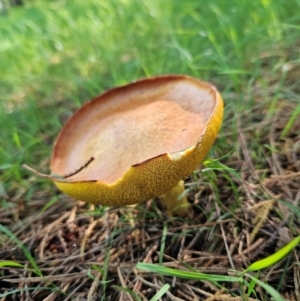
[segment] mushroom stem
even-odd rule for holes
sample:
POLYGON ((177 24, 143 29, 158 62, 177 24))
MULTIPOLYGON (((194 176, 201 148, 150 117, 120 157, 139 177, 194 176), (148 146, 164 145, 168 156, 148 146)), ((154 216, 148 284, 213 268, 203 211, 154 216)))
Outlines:
POLYGON ((176 215, 182 217, 186 216, 188 212, 189 204, 189 203, 186 197, 181 195, 184 191, 184 180, 180 180, 176 186, 172 188, 168 191, 160 196, 160 200, 162 205, 169 215, 172 216, 176 215))

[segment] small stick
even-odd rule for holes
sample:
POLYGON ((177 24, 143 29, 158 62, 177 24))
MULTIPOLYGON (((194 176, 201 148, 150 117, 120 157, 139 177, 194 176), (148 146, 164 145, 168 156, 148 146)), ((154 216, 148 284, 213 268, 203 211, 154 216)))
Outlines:
POLYGON ((35 174, 39 176, 44 178, 53 179, 54 177, 50 175, 44 174, 37 171, 31 167, 25 164, 21 165, 26 169, 35 174))
POLYGON ((65 179, 74 175, 78 173, 88 166, 91 162, 95 160, 94 156, 93 158, 92 156, 86 163, 79 168, 73 172, 62 176, 50 174, 51 175, 41 173, 31 167, 26 164, 21 165, 26 169, 35 174, 41 177, 46 178, 53 180, 57 180, 60 178, 65 179))

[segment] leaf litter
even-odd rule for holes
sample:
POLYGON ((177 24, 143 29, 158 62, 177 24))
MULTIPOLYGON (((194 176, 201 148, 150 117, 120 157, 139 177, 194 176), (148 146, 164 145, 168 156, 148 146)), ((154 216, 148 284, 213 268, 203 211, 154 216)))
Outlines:
MULTIPOLYGON (((160 300, 242 300, 241 291, 246 295, 247 289, 235 283, 227 283, 221 288, 207 281, 185 280, 168 276, 163 277, 136 269, 136 263, 161 263, 162 266, 211 274, 230 275, 232 269, 242 271, 252 262, 270 255, 278 249, 284 239, 288 240, 300 234, 299 193, 300 173, 300 118, 295 119, 286 133, 281 135, 297 104, 279 99, 275 114, 268 118, 266 104, 258 100, 252 110, 242 113, 240 117, 243 123, 238 122, 239 146, 229 157, 221 161, 224 165, 234 169, 240 175, 240 179, 220 170, 201 172, 201 168, 185 182, 192 209, 188 219, 167 218, 157 202, 149 201, 143 204, 121 208, 102 208, 75 201, 57 192, 57 201, 50 206, 46 206, 53 194, 49 189, 35 194, 28 203, 23 200, 24 192, 14 195, 7 194, 9 199, 13 199, 8 209, 0 212, 0 222, 12 232, 30 252, 43 275, 38 275, 26 256, 12 238, 0 234, 0 260, 12 261, 25 265, 23 269, 13 266, 1 267, 0 294, 2 300, 136 300, 136 295, 142 300, 150 300, 165 283, 172 286, 160 300), (255 116, 255 126, 251 121, 255 116)), ((292 254, 272 267, 262 271, 258 277, 277 289, 286 299, 299 301, 299 247, 292 254)), ((259 286, 247 300, 265 300, 267 294, 259 286)), ((231 137, 230 128, 225 124, 220 139, 231 137)), ((36 181, 34 175, 29 181, 36 181)))

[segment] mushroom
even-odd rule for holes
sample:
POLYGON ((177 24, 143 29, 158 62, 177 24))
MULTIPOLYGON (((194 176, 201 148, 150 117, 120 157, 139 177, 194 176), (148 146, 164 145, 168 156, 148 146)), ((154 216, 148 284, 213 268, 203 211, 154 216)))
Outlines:
POLYGON ((223 114, 223 101, 216 88, 209 84, 187 76, 170 75, 139 80, 133 83, 110 90, 95 98, 81 107, 70 119, 62 129, 55 143, 51 161, 52 178, 59 189, 73 197, 90 203, 111 206, 129 205, 139 203, 160 196, 164 206, 169 213, 183 216, 187 214, 188 202, 182 193, 184 189, 183 179, 190 175, 202 161, 207 154, 215 140, 221 125, 223 114))

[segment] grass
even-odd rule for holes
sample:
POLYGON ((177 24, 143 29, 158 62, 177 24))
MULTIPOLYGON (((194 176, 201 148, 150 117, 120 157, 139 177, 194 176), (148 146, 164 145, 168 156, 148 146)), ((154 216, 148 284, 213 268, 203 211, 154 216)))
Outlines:
MULTIPOLYGON (((1 246, 0 259, 15 262, 23 267, 1 267, 0 286, 0 297, 28 294, 41 301, 51 294, 58 300, 73 299, 77 297, 122 298, 135 299, 136 294, 143 300, 175 297, 186 299, 196 294, 200 298, 209 298, 218 293, 218 289, 201 282, 195 284, 153 274, 134 274, 133 269, 137 262, 158 262, 166 267, 181 268, 181 260, 185 261, 195 270, 211 272, 219 266, 222 275, 229 273, 231 257, 237 270, 244 270, 250 263, 273 254, 287 237, 291 239, 299 235, 299 182, 300 160, 299 87, 300 53, 299 0, 211 1, 148 1, 124 0, 120 1, 37 0, 26 2, 24 7, 12 8, 5 14, 0 15, 0 198, 1 246), (20 167, 24 162, 47 174, 53 142, 64 122, 84 102, 109 88, 127 83, 139 78, 171 73, 187 74, 211 82, 219 88, 226 103, 224 121, 220 135, 201 171, 197 170, 186 182, 187 194, 194 207, 194 215, 188 220, 173 219, 167 221, 155 204, 140 204, 134 211, 134 229, 130 220, 124 217, 125 208, 106 210, 76 203, 62 195, 47 180, 36 178, 20 167), (253 242, 249 243, 249 236, 254 227, 250 208, 270 199, 275 201, 253 242), (84 254, 78 251, 89 228, 84 254), (47 280, 38 282, 33 271, 37 271, 47 280), (19 282, 15 272, 21 270, 24 276, 19 282), (14 255, 9 249, 22 246, 14 255), (229 246, 230 255, 225 251, 224 240, 229 246), (222 226, 226 234, 222 236, 222 226)), ((289 264, 282 263, 257 276, 257 282, 245 284, 253 299, 268 300, 269 296, 258 281, 266 282, 284 297, 295 295, 295 275, 299 275, 298 253, 296 247, 289 264), (286 276, 279 275, 280 268, 284 269, 286 276)), ((234 286, 224 285, 227 293, 238 296, 234 286)))

